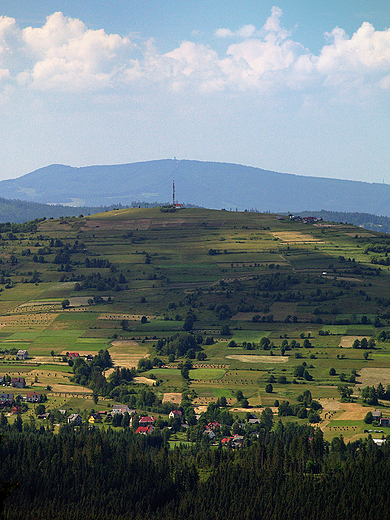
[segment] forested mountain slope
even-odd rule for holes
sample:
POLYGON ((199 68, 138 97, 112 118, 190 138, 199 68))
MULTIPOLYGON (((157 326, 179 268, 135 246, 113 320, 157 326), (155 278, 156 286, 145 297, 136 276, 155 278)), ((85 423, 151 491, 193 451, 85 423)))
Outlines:
POLYGON ((136 199, 151 202, 172 200, 172 181, 176 184, 177 201, 212 208, 240 209, 256 208, 261 211, 281 212, 303 210, 326 210, 390 215, 390 185, 325 178, 320 178, 274 172, 247 166, 225 163, 168 159, 118 165, 94 166, 77 168, 63 165, 51 165, 18 178, 0 182, 0 192, 3 197, 43 203, 48 203, 96 206, 118 204, 129 204, 136 199))

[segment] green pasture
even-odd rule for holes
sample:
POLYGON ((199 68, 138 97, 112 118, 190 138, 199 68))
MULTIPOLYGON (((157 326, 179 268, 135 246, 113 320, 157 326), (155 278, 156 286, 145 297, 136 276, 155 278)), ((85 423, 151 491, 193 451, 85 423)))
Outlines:
POLYGON ((215 380, 222 379, 226 372, 224 369, 206 368, 197 368, 199 369, 194 369, 190 371, 190 379, 197 380, 215 380))
POLYGON ((372 327, 365 325, 352 325, 354 326, 349 326, 347 330, 348 335, 354 335, 370 337, 374 334, 375 330, 374 327, 372 327))
POLYGON ((0 342, 0 348, 3 349, 9 349, 7 350, 14 349, 20 349, 27 350, 29 349, 31 344, 28 342, 22 342, 16 341, 10 342, 6 340, 0 342))
POLYGON ((141 375, 148 377, 153 374, 157 377, 172 376, 180 375, 180 370, 176 368, 168 368, 164 369, 160 368, 155 368, 151 370, 143 373, 141 375))
POLYGON ((37 368, 35 365, 26 365, 28 364, 23 365, 19 363, 14 363, 0 362, 0 374, 21 373, 28 373, 37 368))
POLYGON ((52 364, 46 363, 48 364, 43 364, 39 365, 39 370, 46 371, 61 372, 73 374, 71 370, 71 369, 67 363, 59 364, 52 364))
POLYGON ((233 394, 231 390, 226 388, 214 388, 213 390, 215 398, 216 397, 221 397, 232 398, 233 396, 233 394))
POLYGON ((109 344, 109 341, 103 338, 92 338, 78 337, 76 341, 76 343, 82 344, 84 345, 85 344, 89 345, 90 344, 98 344, 105 345, 109 344))
POLYGON ((259 344, 263 337, 269 337, 273 331, 268 328, 263 330, 253 330, 244 328, 244 330, 234 330, 233 333, 232 339, 234 339, 237 343, 242 344, 243 341, 259 344))
MULTIPOLYGON (((346 325, 327 325, 320 329, 324 332, 328 332, 333 335, 343 335, 347 334, 348 326, 346 325)), ((327 336, 321 336, 321 339, 325 337, 327 336)))
POLYGON ((330 422, 324 429, 324 439, 330 441, 332 438, 342 436, 346 442, 363 437, 367 437, 368 433, 364 433, 364 429, 372 429, 372 436, 375 438, 381 438, 383 434, 385 436, 390 432, 390 428, 374 427, 366 424, 362 421, 347 420, 343 421, 335 419, 330 421, 330 422), (374 433, 374 430, 383 430, 384 433, 374 433))
POLYGON ((21 341, 25 340, 28 341, 32 341, 38 338, 41 333, 40 331, 19 331, 10 335, 7 339, 7 340, 12 341, 21 341))

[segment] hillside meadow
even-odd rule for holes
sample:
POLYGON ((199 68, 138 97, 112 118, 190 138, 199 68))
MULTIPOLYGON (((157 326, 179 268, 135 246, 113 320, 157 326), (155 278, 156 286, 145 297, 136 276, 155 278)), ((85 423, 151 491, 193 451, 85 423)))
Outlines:
MULTIPOLYGON (((70 380, 73 374, 67 355, 74 351, 84 356, 108 349, 115 367, 136 368, 141 359, 158 357, 167 368, 160 366, 147 369, 133 386, 151 388, 163 402, 165 395, 189 394, 196 412, 225 396, 229 410, 243 418, 247 412, 269 407, 278 412, 276 401, 294 403, 305 390, 310 390, 313 398, 323 404, 320 426, 328 440, 342 433, 346 440, 366 435, 363 417, 374 407, 362 402, 361 392, 364 387, 390 384, 390 316, 389 308, 390 270, 390 236, 357 228, 353 225, 320 221, 305 222, 271 214, 192 209, 169 212, 152 209, 137 208, 112 211, 91 216, 41 220, 19 225, 2 224, 0 243, 0 375, 24 376, 29 388, 12 390, 23 395, 32 390, 48 393, 47 409, 79 410, 86 416, 91 410, 108 409, 117 400, 100 398, 97 404, 92 401, 92 389, 70 380), (184 332, 196 336, 199 349, 189 354, 192 366, 186 379, 179 368, 186 358, 159 354, 157 345, 184 332), (352 403, 340 403, 340 386, 351 388, 352 403), (16 361, 15 356, 18 349, 28 350, 29 360, 16 361), (236 398, 239 390, 247 401, 245 408, 236 398), (273 391, 267 393, 266 386, 271 382, 273 391), (344 407, 351 407, 345 420, 344 407)), ((389 415, 387 401, 381 400, 377 406, 389 415)))

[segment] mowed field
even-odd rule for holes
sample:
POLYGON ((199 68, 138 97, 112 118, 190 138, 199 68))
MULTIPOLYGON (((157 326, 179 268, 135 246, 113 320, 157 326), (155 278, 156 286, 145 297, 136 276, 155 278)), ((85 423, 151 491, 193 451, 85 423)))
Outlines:
MULTIPOLYGON (((206 358, 200 363, 195 357, 188 381, 184 380, 178 366, 183 358, 170 363, 167 356, 161 355, 161 362, 175 368, 155 368, 138 376, 137 385, 150 385, 158 379, 158 394, 165 401, 179 402, 182 392, 191 393, 194 406, 200 407, 225 396, 229 407, 242 416, 246 413, 237 402, 236 393, 240 390, 248 401, 250 410, 258 410, 284 400, 295 403, 302 392, 309 389, 314 398, 328 403, 321 415, 327 438, 339 432, 330 425, 336 422, 358 421, 362 431, 348 430, 348 435, 364 435, 364 415, 370 408, 361 403, 360 392, 367 385, 390 384, 390 342, 378 340, 380 331, 390 332, 387 310, 390 276, 383 252, 390 239, 377 233, 366 233, 348 224, 313 226, 266 214, 191 209, 172 213, 142 208, 103 213, 98 215, 41 222, 35 231, 16 233, 17 241, 2 235, 0 255, 5 274, 0 287, 0 375, 25 376, 29 388, 13 391, 23 394, 34 389, 48 393, 50 406, 60 405, 82 410, 91 408, 91 390, 71 382, 72 370, 65 357, 73 351, 84 357, 108 348, 115 367, 136 368, 141 358, 153 359, 157 356, 156 345, 159 340, 173 339, 182 332, 188 315, 195 317, 189 332, 197 337, 206 358), (348 419, 345 411, 329 409, 330 403, 340 403, 339 385, 351 386, 358 410, 348 419), (365 360, 363 350, 352 348, 354 341, 373 338, 376 343, 365 360), (28 350, 29 360, 17 363, 15 356, 18 349, 28 350), (302 365, 309 375, 307 379, 295 374, 302 365), (270 342, 266 351, 259 347, 265 337, 270 342), (272 380, 272 393, 264 390, 272 380), (69 263, 61 255, 69 252, 69 263)), ((387 414, 386 401, 378 404, 387 414)), ((102 398, 97 406, 109 406, 102 398)))

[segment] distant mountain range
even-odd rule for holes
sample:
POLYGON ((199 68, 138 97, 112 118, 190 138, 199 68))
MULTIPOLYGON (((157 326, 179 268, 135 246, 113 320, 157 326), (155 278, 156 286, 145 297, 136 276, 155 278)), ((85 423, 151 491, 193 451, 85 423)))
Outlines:
POLYGON ((275 172, 236 164, 165 159, 153 161, 107 166, 93 166, 77 168, 64 165, 51 165, 14 179, 0 181, 0 195, 8 199, 17 199, 42 203, 78 206, 110 206, 119 204, 128 205, 137 200, 149 202, 172 200, 172 182, 175 181, 177 201, 215 209, 254 209, 273 212, 326 210, 330 211, 367 213, 390 216, 390 185, 384 184, 313 177, 275 172))

